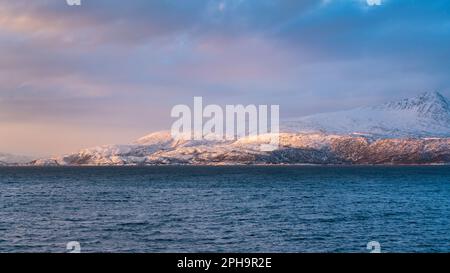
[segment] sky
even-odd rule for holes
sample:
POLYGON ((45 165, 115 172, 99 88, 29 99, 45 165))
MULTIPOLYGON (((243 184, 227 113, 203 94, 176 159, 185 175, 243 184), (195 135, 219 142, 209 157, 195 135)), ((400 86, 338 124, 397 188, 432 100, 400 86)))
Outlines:
POLYGON ((279 104, 282 119, 375 104, 414 95, 427 91, 438 91, 450 98, 450 1, 446 0, 218 0, 130 0, 82 0, 82 6, 68 6, 65 0, 0 0, 0 152, 38 156, 62 154, 97 145, 128 143, 150 132, 169 129, 174 120, 170 116, 171 107, 178 104, 193 105, 193 96, 202 96, 205 104, 279 104))

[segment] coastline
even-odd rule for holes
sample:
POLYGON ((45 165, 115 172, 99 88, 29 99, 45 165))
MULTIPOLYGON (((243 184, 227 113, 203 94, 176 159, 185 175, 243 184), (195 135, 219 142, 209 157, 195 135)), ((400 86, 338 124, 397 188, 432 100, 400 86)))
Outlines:
POLYGON ((0 166, 0 169, 5 168, 135 168, 168 167, 269 167, 267 168, 274 167, 344 167, 342 168, 351 167, 432 167, 436 166, 440 167, 445 166, 450 166, 450 163, 446 163, 404 164, 304 164, 298 163, 296 164, 138 164, 116 165, 45 165, 4 165, 0 166))

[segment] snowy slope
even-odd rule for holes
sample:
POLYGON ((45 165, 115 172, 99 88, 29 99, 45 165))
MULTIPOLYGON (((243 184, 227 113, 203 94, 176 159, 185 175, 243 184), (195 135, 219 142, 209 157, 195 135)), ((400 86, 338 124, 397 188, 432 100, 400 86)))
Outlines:
POLYGON ((369 136, 390 138, 397 137, 450 137, 450 104, 447 99, 437 92, 423 93, 416 97, 395 102, 390 102, 377 106, 360 108, 344 111, 312 115, 296 119, 285 121, 282 127, 284 131, 302 133, 320 132, 325 133, 353 135, 365 135, 369 136))
POLYGON ((228 143, 201 143, 194 145, 175 144, 169 147, 165 146, 160 149, 155 149, 154 143, 148 146, 139 144, 129 145, 112 145, 83 150, 77 153, 54 158, 34 161, 32 165, 53 165, 57 166, 74 165, 98 165, 102 166, 183 164, 196 165, 224 165, 247 164, 450 164, 450 138, 400 139, 396 138, 390 139, 375 139, 358 136, 349 136, 325 134, 284 133, 280 135, 280 148, 271 152, 261 151, 258 146, 265 141, 250 138, 228 143))
POLYGON ((270 137, 249 137, 233 141, 205 140, 198 141, 173 139, 169 131, 156 132, 143 137, 128 145, 109 145, 85 149, 73 154, 34 161, 33 165, 139 165, 184 164, 218 165, 225 164, 413 164, 450 163, 450 113, 448 100, 438 93, 424 93, 416 97, 396 102, 386 103, 378 106, 359 108, 353 110, 309 116, 284 123, 284 129, 280 135, 280 149, 271 152, 261 151, 260 145, 270 143, 270 137))
POLYGON ((10 154, 0 153, 0 166, 14 165, 19 164, 24 164, 32 161, 33 160, 31 157, 15 155, 10 154))

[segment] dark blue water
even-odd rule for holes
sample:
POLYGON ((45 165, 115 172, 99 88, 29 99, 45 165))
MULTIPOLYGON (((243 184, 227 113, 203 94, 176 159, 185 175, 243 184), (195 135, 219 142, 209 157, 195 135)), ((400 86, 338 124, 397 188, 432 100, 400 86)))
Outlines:
POLYGON ((450 166, 429 166, 425 167, 161 167, 129 168, 0 168, 0 252, 66 252, 66 242, 79 241, 83 252, 367 252, 366 243, 374 240, 380 243, 382 252, 450 252, 450 166))

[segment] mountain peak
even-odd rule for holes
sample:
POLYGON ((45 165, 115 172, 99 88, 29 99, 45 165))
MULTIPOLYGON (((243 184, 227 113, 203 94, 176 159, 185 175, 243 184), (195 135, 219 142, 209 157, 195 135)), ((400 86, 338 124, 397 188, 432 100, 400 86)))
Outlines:
POLYGON ((450 137, 450 103, 444 96, 437 92, 425 92, 414 97, 370 107, 363 107, 344 111, 312 115, 286 122, 282 127, 290 132, 319 132, 339 134, 357 134, 368 135, 387 138, 398 137, 450 137))
POLYGON ((423 104, 432 104, 448 111, 449 109, 449 103, 447 99, 440 93, 436 91, 431 91, 433 92, 425 92, 420 94, 416 97, 412 99, 417 101, 423 104))
POLYGON ((443 119, 448 120, 450 117, 450 106, 448 101, 441 93, 434 91, 432 92, 426 92, 422 93, 415 97, 411 98, 404 99, 399 101, 390 102, 383 104, 381 108, 392 110, 404 110, 415 111, 419 116, 426 117, 430 117, 436 119, 442 120, 443 119))
POLYGON ((172 141, 172 137, 170 131, 159 131, 157 132, 151 133, 145 136, 140 138, 136 141, 135 140, 135 144, 144 145, 154 145, 166 143, 172 141))
POLYGON ((437 91, 427 91, 429 92, 424 92, 420 94, 419 94, 418 98, 419 97, 426 99, 439 100, 443 100, 445 101, 446 99, 442 94, 437 91))

